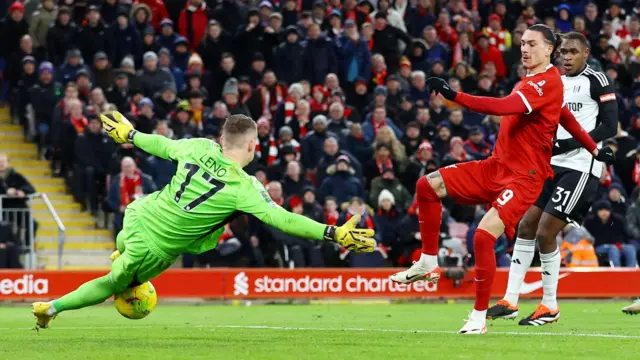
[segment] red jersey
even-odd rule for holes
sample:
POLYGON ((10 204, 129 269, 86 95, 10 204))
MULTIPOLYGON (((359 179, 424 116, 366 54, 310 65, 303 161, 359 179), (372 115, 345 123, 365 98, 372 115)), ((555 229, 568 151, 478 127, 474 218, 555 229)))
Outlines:
POLYGON ((514 172, 531 175, 537 174, 546 179, 554 174, 550 164, 553 142, 560 120, 561 109, 564 105, 563 96, 564 92, 563 85, 559 71, 550 64, 544 72, 523 78, 515 87, 511 93, 519 94, 529 112, 523 114, 503 116, 493 156, 497 158, 514 172))

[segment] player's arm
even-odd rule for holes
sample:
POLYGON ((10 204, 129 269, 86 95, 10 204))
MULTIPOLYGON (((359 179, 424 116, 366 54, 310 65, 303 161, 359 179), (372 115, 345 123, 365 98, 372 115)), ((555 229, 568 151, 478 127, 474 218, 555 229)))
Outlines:
POLYGON ((354 229, 359 217, 340 227, 330 226, 319 223, 304 216, 290 212, 275 204, 261 184, 256 184, 257 180, 253 179, 254 184, 248 188, 240 190, 236 208, 240 211, 251 214, 263 222, 288 234, 307 239, 336 241, 348 249, 363 252, 371 252, 375 249, 374 231, 369 229, 354 229))
POLYGON ((160 135, 153 135, 141 133, 135 130, 128 119, 124 115, 117 111, 102 113, 100 117, 103 127, 107 133, 115 142, 120 144, 125 143, 131 143, 146 152, 164 159, 173 160, 177 159, 177 152, 182 148, 184 140, 172 140, 160 135))
POLYGON ((135 146, 148 153, 167 160, 176 160, 178 151, 182 148, 187 139, 179 140, 172 140, 160 135, 148 134, 138 132, 134 130, 131 136, 131 141, 135 146))
POLYGON ((498 98, 479 96, 475 96, 453 90, 446 81, 440 78, 436 78, 432 77, 427 80, 427 85, 431 91, 442 94, 446 99, 456 102, 473 111, 485 114, 496 115, 507 115, 529 113, 533 110, 527 100, 522 93, 516 92, 502 98, 498 98))
POLYGON ((615 163, 615 154, 611 148, 607 147, 603 147, 602 149, 598 149, 596 144, 575 118, 566 105, 563 105, 561 112, 560 123, 572 136, 575 139, 586 149, 593 155, 596 160, 609 164, 615 163))
MULTIPOLYGON (((598 126, 588 133, 596 144, 616 135, 618 122, 618 105, 616 100, 615 89, 612 81, 605 74, 607 82, 602 82, 598 79, 591 79, 591 96, 598 104, 599 110, 597 120, 598 126)), ((558 154, 574 150, 581 147, 580 143, 575 139, 571 138, 567 139, 559 140, 554 150, 554 154, 558 154)))

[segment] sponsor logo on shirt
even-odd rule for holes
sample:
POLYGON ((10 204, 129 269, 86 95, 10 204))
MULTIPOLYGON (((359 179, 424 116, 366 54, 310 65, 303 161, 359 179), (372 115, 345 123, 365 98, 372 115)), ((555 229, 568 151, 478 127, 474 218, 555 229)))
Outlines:
POLYGON ((616 100, 616 98, 615 93, 608 93, 610 94, 605 94, 600 96, 600 103, 614 100, 616 100))
POLYGON ((543 96, 543 92, 541 87, 545 84, 545 80, 541 81, 537 84, 532 81, 528 81, 527 85, 528 84, 534 88, 538 94, 539 96, 543 96))

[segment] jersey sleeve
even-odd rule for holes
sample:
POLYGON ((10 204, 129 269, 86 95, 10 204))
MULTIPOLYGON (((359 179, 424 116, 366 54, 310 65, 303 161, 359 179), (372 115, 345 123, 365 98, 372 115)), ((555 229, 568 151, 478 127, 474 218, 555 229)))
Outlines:
POLYGON ((255 177, 251 177, 251 182, 239 189, 236 208, 240 211, 254 215, 260 220, 265 223, 286 233, 296 236, 309 239, 319 240, 323 240, 326 226, 310 219, 304 216, 292 213, 277 205, 270 197, 267 191, 264 187, 255 177))
POLYGON ((181 155, 181 154, 190 152, 194 147, 213 146, 211 140, 203 138, 172 140, 160 135, 146 134, 137 132, 134 137, 133 141, 134 145, 146 152, 164 159, 174 161, 178 161, 181 155))
POLYGON ((600 142, 612 137, 617 133, 618 117, 618 104, 616 96, 616 92, 613 80, 603 73, 598 72, 591 76, 590 75, 591 96, 598 104, 599 109, 597 119, 598 126, 589 133, 595 142, 600 142))
MULTIPOLYGON (((552 86, 543 78, 538 77, 531 80, 524 78, 522 81, 522 85, 515 93, 519 95, 528 110, 525 114, 529 114, 543 107, 548 103, 554 100, 555 95, 551 88, 552 86)), ((560 88, 562 90, 562 84, 559 84, 560 88)))

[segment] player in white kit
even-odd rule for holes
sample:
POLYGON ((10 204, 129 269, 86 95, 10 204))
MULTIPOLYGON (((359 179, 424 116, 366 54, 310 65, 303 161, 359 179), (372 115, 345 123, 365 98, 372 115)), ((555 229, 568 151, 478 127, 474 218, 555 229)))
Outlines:
MULTIPOLYGON (((594 199, 598 186, 603 164, 598 161, 560 126, 558 129, 551 164, 554 170, 554 178, 547 180, 537 201, 528 211, 520 222, 509 274, 508 286, 505 296, 487 311, 487 319, 503 318, 512 319, 518 317, 518 300, 522 283, 534 256, 536 240, 538 242, 542 269, 543 297, 542 302, 531 315, 521 320, 520 325, 538 326, 556 322, 560 315, 556 296, 561 258, 556 241, 557 234, 569 223, 580 224, 594 199)), ((563 41, 560 48, 562 64, 566 73, 562 78, 564 86, 564 101, 580 124, 600 147, 602 141, 617 134, 618 112, 614 84, 606 74, 594 70, 586 64, 589 54, 588 42, 581 33, 572 32, 563 36, 563 41)))

